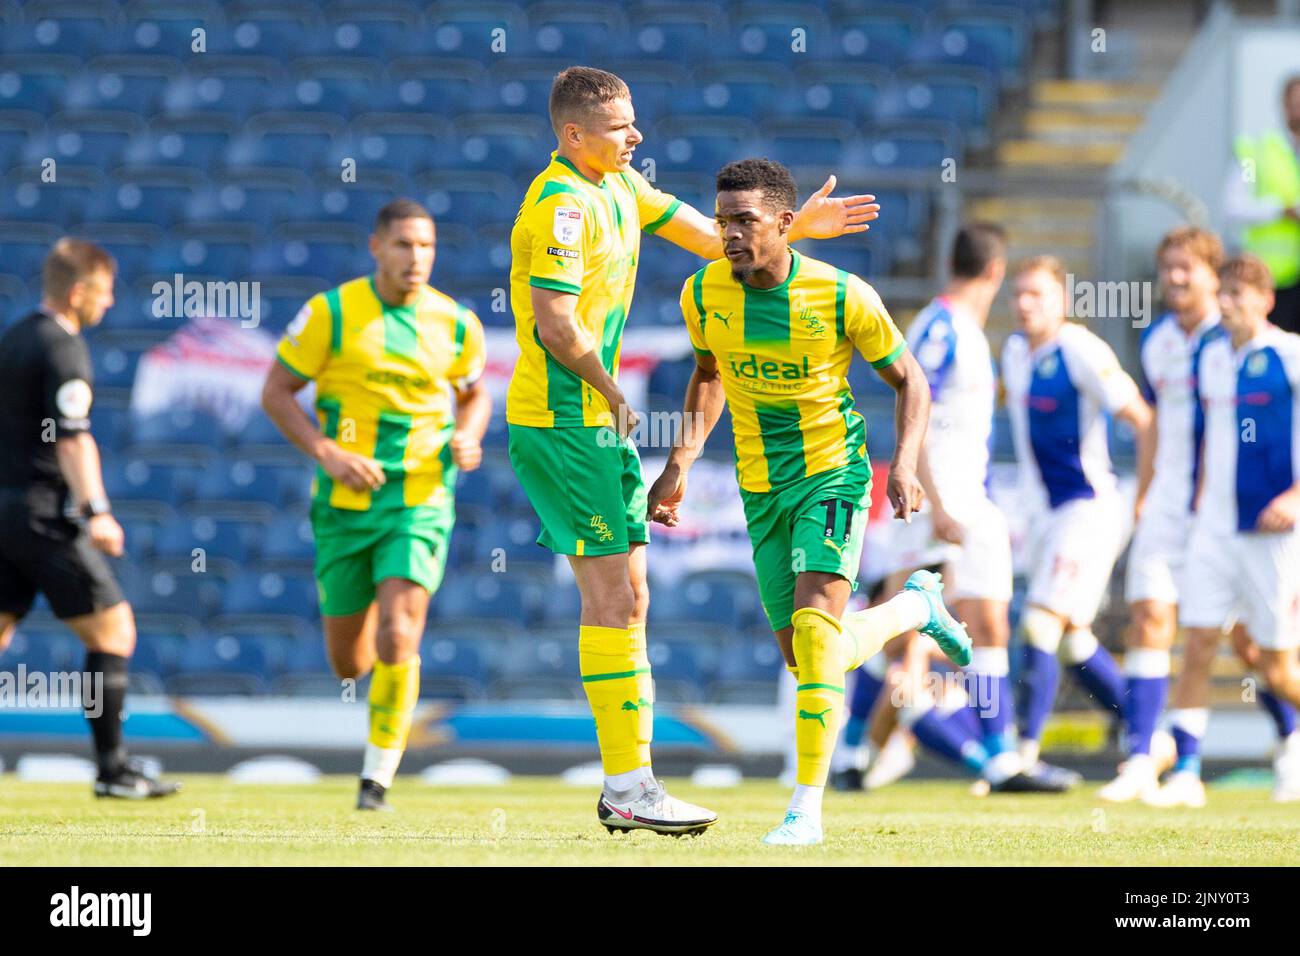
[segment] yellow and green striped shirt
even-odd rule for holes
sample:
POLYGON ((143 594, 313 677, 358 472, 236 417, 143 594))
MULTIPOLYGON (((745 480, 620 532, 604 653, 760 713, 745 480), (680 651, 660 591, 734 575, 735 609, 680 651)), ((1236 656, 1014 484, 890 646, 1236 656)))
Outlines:
POLYGON ((711 262, 685 282, 680 303, 694 350, 715 356, 732 418, 739 485, 744 491, 768 492, 866 456, 864 420, 855 410, 847 378, 853 346, 877 369, 892 364, 907 346, 875 290, 858 277, 792 250, 793 260, 788 280, 771 289, 756 289, 735 280, 726 259, 711 262))
POLYGON ((375 458, 383 466, 387 482, 376 491, 353 491, 318 469, 313 490, 315 499, 340 509, 359 511, 449 503, 455 476, 448 441, 454 428, 453 393, 479 378, 485 365, 484 334, 476 315, 439 291, 425 285, 417 302, 406 306, 388 306, 379 297, 372 277, 360 277, 310 299, 291 323, 278 346, 277 360, 296 376, 316 381, 315 404, 323 433, 348 451, 375 458))
POLYGON ((607 373, 616 377, 623 329, 633 295, 641 232, 653 233, 672 218, 681 201, 652 187, 636 170, 605 175, 599 185, 583 177, 568 160, 553 153, 550 165, 532 181, 523 200, 512 231, 511 300, 520 355, 508 388, 506 414, 509 423, 538 427, 610 425, 609 404, 584 381, 551 356, 540 343, 529 290, 534 286, 577 295, 576 320, 596 347, 607 373))

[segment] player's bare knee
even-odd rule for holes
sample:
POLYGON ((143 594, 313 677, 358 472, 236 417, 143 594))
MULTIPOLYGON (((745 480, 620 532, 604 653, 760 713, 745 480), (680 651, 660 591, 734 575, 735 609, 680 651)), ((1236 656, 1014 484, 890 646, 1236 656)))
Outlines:
POLYGON ((0 618, 0 654, 3 654, 11 644, 13 637, 16 632, 16 619, 10 615, 2 615, 0 618))
POLYGON ((1295 651, 1286 652, 1265 650, 1261 650, 1258 659, 1258 669, 1265 683, 1271 688, 1282 688, 1293 682, 1300 671, 1300 666, 1297 662, 1295 651))

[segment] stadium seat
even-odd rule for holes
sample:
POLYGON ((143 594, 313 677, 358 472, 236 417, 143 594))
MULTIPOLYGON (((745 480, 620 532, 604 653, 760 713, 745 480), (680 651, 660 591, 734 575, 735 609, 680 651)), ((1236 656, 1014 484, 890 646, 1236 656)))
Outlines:
POLYGON ((535 516, 500 519, 482 528, 477 536, 477 560, 488 568, 495 559, 505 559, 507 567, 522 566, 549 566, 554 562, 551 553, 536 544, 538 526, 535 516))
POLYGON ((727 646, 720 657, 717 678, 710 689, 710 698, 715 703, 775 704, 778 677, 784 665, 782 655, 774 640, 769 635, 735 642, 727 646))
POLYGON ((420 695, 422 699, 468 700, 482 697, 489 674, 477 643, 443 638, 425 637, 420 646, 420 695))
POLYGON ((834 18, 836 44, 832 44, 832 54, 893 68, 903 62, 913 44, 922 32, 920 17, 911 9, 903 5, 871 4, 866 9, 850 11, 834 18))
POLYGON ((491 51, 494 40, 505 42, 504 52, 511 52, 513 44, 521 41, 525 38, 526 21, 523 9, 518 3, 489 0, 449 0, 429 8, 429 30, 435 55, 468 56, 481 55, 480 51, 491 51))
POLYGON ((163 92, 162 109, 171 116, 200 118, 219 115, 222 120, 243 120, 254 113, 266 109, 276 83, 284 83, 282 63, 274 59, 265 57, 208 55, 188 61, 189 72, 174 78, 163 92))
POLYGON ((791 167, 808 166, 831 169, 842 166, 855 134, 849 121, 827 117, 805 117, 776 119, 765 122, 760 130, 769 145, 768 156, 791 167))
POLYGON ((231 578, 222 596, 221 611, 223 615, 252 615, 259 614, 289 616, 313 619, 319 616, 319 609, 316 582, 309 573, 283 573, 276 571, 242 571, 231 578))
POLYGON ((311 183, 299 170, 269 169, 263 167, 224 172, 214 177, 211 184, 197 191, 187 212, 187 219, 193 223, 250 223, 268 229, 300 216, 308 204, 311 193, 311 183))
POLYGON ((733 14, 731 20, 736 52, 747 57, 761 57, 770 62, 792 63, 807 55, 825 55, 831 47, 832 35, 823 9, 818 4, 785 2, 781 3, 744 3, 733 14))
MULTIPOLYGON (((676 60, 680 58, 688 62, 699 63, 717 55, 727 41, 725 26, 727 14, 720 3, 676 3, 642 2, 630 8, 628 37, 616 49, 623 56, 676 60)), ((636 90, 633 86, 635 103, 636 90)))
POLYGON ((181 659, 179 671, 168 678, 165 683, 168 694, 178 696, 258 696, 267 693, 266 676, 270 671, 264 650, 255 642, 224 636, 196 641, 187 645, 181 659))
POLYGON ((208 415, 183 408, 177 408, 170 411, 153 414, 136 419, 133 424, 132 434, 134 445, 153 445, 174 447, 180 445, 203 448, 220 447, 224 442, 224 430, 216 419, 208 415))
POLYGON ((577 642, 570 632, 543 632, 511 643, 507 649, 506 662, 499 678, 488 690, 491 697, 508 699, 580 699, 582 694, 577 642))
POLYGON ((231 139, 235 125, 232 117, 211 113, 191 116, 157 116, 150 123, 148 129, 136 135, 127 146, 125 159, 131 166, 166 165, 207 170, 212 170, 217 166, 231 139))
POLYGON ((139 458, 127 458, 116 456, 103 464, 105 490, 111 500, 150 500, 172 505, 177 505, 189 499, 192 486, 192 471, 178 464, 155 463, 139 458))
POLYGON ((204 561, 223 559, 243 567, 255 558, 258 550, 261 528, 257 523, 225 518, 213 518, 201 513, 194 517, 171 522, 161 529, 153 541, 154 554, 158 559, 199 560, 195 550, 200 552, 204 561))
POLYGON ((662 589, 653 596, 650 607, 651 622, 672 622, 697 621, 720 625, 736 630, 747 629, 757 624, 758 604, 757 589, 752 577, 742 574, 723 572, 698 572, 685 577, 671 589, 662 589))
POLYGON ((138 223, 171 226, 181 221, 202 178, 195 171, 164 167, 137 169, 117 176, 115 183, 102 191, 97 198, 90 202, 85 213, 87 219, 118 223, 138 223))
POLYGON ((69 84, 64 95, 63 108, 75 110, 101 109, 126 111, 143 117, 150 117, 161 108, 165 90, 169 82, 180 70, 180 62, 172 57, 135 54, 130 56, 105 56, 93 60, 85 73, 69 84))
POLYGON ((309 565, 315 558, 314 539, 309 518, 303 515, 287 514, 276 517, 267 527, 263 539, 261 562, 264 567, 272 568, 281 565, 298 568, 309 565))
MULTIPOLYGON (((65 108, 67 88, 81 68, 77 57, 53 54, 32 54, 6 53, 4 59, 5 70, 0 76, 0 111, 16 110, 31 111, 34 115, 49 116, 65 108)), ((14 155, 8 149, 2 125, 0 128, 0 155, 14 155)))
POLYGON ((103 4, 62 4, 57 6, 36 3, 23 22, 9 26, 3 39, 4 53, 29 53, 66 54, 82 57, 116 49, 119 21, 116 9, 103 4))
POLYGON ((381 3, 352 2, 331 4, 326 8, 324 29, 336 52, 342 55, 364 54, 373 55, 381 53, 387 57, 398 56, 413 47, 419 47, 423 24, 416 10, 409 3, 381 3))
POLYGON ((141 614, 186 614, 205 619, 218 605, 225 585, 220 574, 213 569, 200 574, 189 570, 171 570, 164 565, 144 569, 130 582, 124 577, 122 583, 135 612, 141 614))
POLYGON ((878 65, 849 63, 821 63, 807 65, 798 71, 799 80, 777 95, 779 113, 794 117, 832 116, 853 121, 861 130, 874 118, 878 97, 890 79, 887 71, 878 65))
POLYGON ((7 649, 0 653, 0 667, 9 672, 19 663, 24 663, 29 672, 55 673, 82 669, 85 656, 85 649, 78 639, 61 623, 53 620, 41 621, 32 618, 28 618, 19 623, 7 649))
POLYGON ((526 620, 532 610, 533 596, 531 588, 519 581, 519 576, 508 573, 486 573, 458 578, 455 585, 441 589, 433 601, 430 612, 435 619, 444 621, 456 618, 486 619, 519 622, 526 620))
POLYGON ((493 86, 483 65, 470 58, 461 59, 437 57, 407 57, 394 60, 388 65, 388 75, 391 81, 373 105, 373 109, 391 112, 409 112, 423 114, 434 108, 445 115, 454 116, 472 109, 476 97, 486 96, 493 86))

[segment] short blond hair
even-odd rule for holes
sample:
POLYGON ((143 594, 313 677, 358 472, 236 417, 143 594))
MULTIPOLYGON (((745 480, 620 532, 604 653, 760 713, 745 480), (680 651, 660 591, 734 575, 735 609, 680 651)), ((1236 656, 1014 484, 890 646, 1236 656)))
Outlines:
POLYGON ((1269 292, 1274 291, 1274 279, 1267 265, 1257 256, 1247 253, 1243 253, 1228 259, 1218 271, 1220 282, 1237 281, 1262 291, 1269 292))
POLYGON ((59 301, 65 299, 74 285, 97 271, 106 270, 112 274, 116 273, 116 260, 102 247, 87 240, 65 236, 57 241, 45 258, 42 269, 42 290, 44 296, 59 301))
POLYGON ((1217 272, 1224 263, 1224 250, 1220 238, 1214 233, 1200 227, 1188 225, 1174 228, 1165 234, 1157 249, 1157 259, 1167 250, 1173 248, 1183 248, 1217 272))
POLYGON ((1017 277, 1031 272, 1040 271, 1048 272, 1064 288, 1066 284, 1066 270, 1061 260, 1057 256, 1043 254, 1026 257, 1017 264, 1015 271, 1017 277))

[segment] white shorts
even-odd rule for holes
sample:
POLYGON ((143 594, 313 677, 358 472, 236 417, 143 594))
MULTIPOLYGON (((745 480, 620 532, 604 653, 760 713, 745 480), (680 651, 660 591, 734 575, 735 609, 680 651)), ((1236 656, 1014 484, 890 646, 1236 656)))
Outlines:
POLYGON ((1179 601, 1179 589, 1185 564, 1192 523, 1192 513, 1180 514, 1148 507, 1143 512, 1134 533, 1127 563, 1125 590, 1126 601, 1130 604, 1148 599, 1175 606, 1179 601))
POLYGON ((970 599, 1010 602, 1013 572, 1010 539, 1006 518, 998 507, 987 498, 977 498, 967 502, 947 502, 948 513, 964 528, 963 542, 959 545, 944 542, 934 537, 931 514, 928 509, 914 516, 910 524, 900 524, 894 535, 893 572, 908 570, 935 564, 944 565, 946 600, 970 599))
POLYGON ((1300 647, 1300 531, 1281 534, 1255 533, 1216 533, 1197 528, 1192 535, 1182 595, 1180 623, 1187 627, 1226 628, 1236 615, 1256 644, 1267 650, 1288 650, 1300 647))
POLYGON ((1086 627, 1092 623, 1105 596, 1116 561, 1125 543, 1127 525, 1123 498, 1117 494, 1107 494, 1092 498, 1075 500, 1035 515, 1031 523, 1028 546, 1030 575, 1027 602, 1047 609, 1068 619, 1073 624, 1086 627))

